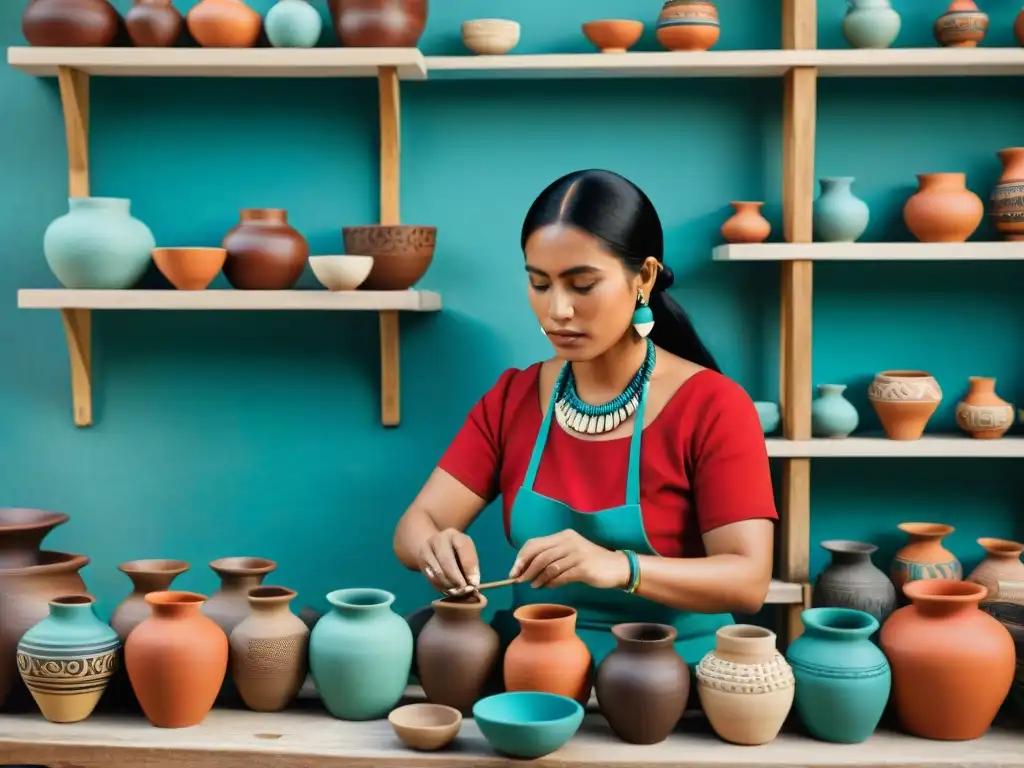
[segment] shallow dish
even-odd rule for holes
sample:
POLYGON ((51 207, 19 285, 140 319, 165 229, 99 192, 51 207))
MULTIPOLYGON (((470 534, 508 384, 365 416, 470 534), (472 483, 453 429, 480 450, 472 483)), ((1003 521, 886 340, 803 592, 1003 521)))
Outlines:
POLYGON ((309 257, 308 261, 313 272, 318 281, 326 288, 331 291, 353 290, 363 283, 370 274, 374 261, 373 256, 351 255, 323 255, 309 257))
POLYGON ((549 693, 535 692, 506 692, 481 699, 473 706, 473 716, 482 734, 495 751, 509 756, 521 758, 538 758, 552 753, 569 741, 582 723, 585 709, 571 698, 549 693))
POLYGON ((437 750, 446 746, 453 740, 460 730, 463 719, 461 714, 458 710, 448 706, 430 703, 416 703, 399 707, 390 712, 388 720, 399 739, 412 749, 427 751, 437 750))

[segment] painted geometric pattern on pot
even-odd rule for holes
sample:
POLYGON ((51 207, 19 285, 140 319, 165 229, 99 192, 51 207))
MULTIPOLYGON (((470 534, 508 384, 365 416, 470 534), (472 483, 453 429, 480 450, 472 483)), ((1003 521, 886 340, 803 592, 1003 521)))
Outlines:
POLYGON ((911 562, 895 557, 892 566, 893 577, 903 583, 909 581, 927 579, 938 579, 961 580, 963 576, 962 565, 957 559, 943 563, 931 563, 927 564, 911 562))
POLYGON ((115 640, 96 649, 99 653, 84 657, 74 652, 62 654, 52 649, 34 648, 22 644, 17 655, 17 664, 22 677, 29 689, 41 693, 73 695, 101 691, 118 667, 119 661, 118 649, 121 645, 115 640))

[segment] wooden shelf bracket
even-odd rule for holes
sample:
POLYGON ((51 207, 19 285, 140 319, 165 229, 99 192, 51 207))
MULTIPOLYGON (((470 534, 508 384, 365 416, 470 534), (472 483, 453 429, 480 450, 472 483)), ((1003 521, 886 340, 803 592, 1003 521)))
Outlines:
MULTIPOLYGON (((379 220, 382 225, 395 225, 400 223, 400 175, 401 131, 399 74, 395 67, 381 67, 378 72, 379 104, 380 158, 380 203, 379 220)), ((400 422, 400 370, 399 315, 394 311, 380 311, 379 316, 381 379, 381 421, 384 426, 398 426, 400 422)))

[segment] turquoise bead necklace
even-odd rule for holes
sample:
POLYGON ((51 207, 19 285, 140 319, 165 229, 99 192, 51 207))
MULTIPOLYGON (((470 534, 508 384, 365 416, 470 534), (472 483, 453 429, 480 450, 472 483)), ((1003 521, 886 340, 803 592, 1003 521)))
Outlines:
POLYGON ((646 341, 647 350, 644 362, 621 394, 610 402, 599 405, 591 405, 582 401, 577 393, 571 365, 568 361, 563 366, 555 385, 556 390, 555 415, 560 425, 575 432, 583 434, 601 434, 615 429, 635 412, 644 387, 650 379, 656 360, 656 347, 648 337, 646 341))

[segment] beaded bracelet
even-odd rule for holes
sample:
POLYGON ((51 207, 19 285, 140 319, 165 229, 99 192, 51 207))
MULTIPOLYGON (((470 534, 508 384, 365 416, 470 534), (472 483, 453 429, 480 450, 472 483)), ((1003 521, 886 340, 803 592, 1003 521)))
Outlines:
POLYGON ((626 555, 629 562, 630 572, 628 586, 623 590, 629 593, 635 593, 639 587, 641 582, 641 574, 639 560, 637 554, 631 550, 620 550, 626 555))

